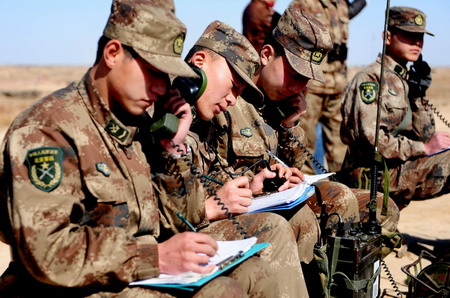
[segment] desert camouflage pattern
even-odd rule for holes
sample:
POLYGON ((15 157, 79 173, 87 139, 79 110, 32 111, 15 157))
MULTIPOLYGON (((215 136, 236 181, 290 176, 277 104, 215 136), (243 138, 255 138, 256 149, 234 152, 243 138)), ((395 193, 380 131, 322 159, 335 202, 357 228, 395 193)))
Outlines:
POLYGON ((273 5, 268 4, 268 1, 252 0, 247 6, 244 11, 242 16, 243 34, 249 41, 253 46, 258 53, 259 53, 263 43, 265 40, 267 35, 271 33, 274 23, 273 19, 279 18, 279 14, 272 8, 273 5))
POLYGON ((181 58, 184 42, 186 35, 186 27, 174 14, 168 7, 173 6, 172 0, 165 4, 160 1, 140 0, 114 0, 111 9, 111 13, 103 33, 107 37, 118 40, 122 43, 131 47, 145 60, 158 69, 166 73, 177 76, 197 77, 195 73, 181 58))
POLYGON ((293 8, 287 8, 276 25, 272 32, 274 38, 284 47, 287 59, 292 67, 300 74, 306 77, 320 82, 324 82, 323 72, 320 66, 332 46, 332 42, 325 26, 318 20, 299 9, 293 8))
MULTIPOLYGON (((244 228, 248 234, 258 237, 258 242, 270 242, 271 244, 260 253, 261 258, 268 263, 272 272, 277 278, 277 283, 280 293, 278 297, 308 297, 308 294, 297 250, 296 237, 292 231, 291 225, 282 217, 276 214, 263 212, 254 214, 245 214, 237 216, 236 219, 244 228)), ((222 220, 212 223, 201 231, 206 233, 215 235, 219 240, 230 238, 229 220, 222 220)))
MULTIPOLYGON (((269 263, 272 272, 276 273, 279 288, 281 297, 290 297, 300 294, 300 297, 307 297, 306 287, 301 268, 298 250, 296 249, 297 245, 295 240, 298 235, 294 235, 293 230, 284 218, 275 214, 269 213, 255 213, 236 216, 236 220, 244 227, 244 231, 249 235, 254 235, 258 237, 258 241, 272 243, 261 254, 262 258, 269 263)), ((212 165, 216 155, 207 148, 211 148, 206 141, 194 132, 191 126, 191 131, 188 136, 187 143, 191 146, 194 153, 194 163, 200 163, 203 173, 208 173, 209 169, 214 168, 212 165)), ((220 239, 225 239, 236 232, 236 227, 228 220, 223 220, 211 222, 204 220, 198 227, 203 232, 211 233, 220 239)), ((225 182, 232 178, 219 175, 215 172, 207 174, 213 177, 220 181, 225 182)), ((210 187, 217 190, 220 185, 212 183, 210 187)), ((204 122, 199 125, 203 128, 211 122, 204 122)))
POLYGON ((248 84, 257 92, 262 96, 262 94, 254 83, 252 78, 259 67, 259 55, 248 40, 247 38, 230 26, 218 20, 211 22, 194 45, 205 47, 222 56, 228 61, 231 66, 247 84, 248 84))
MULTIPOLYGON (((320 82, 312 80, 308 83, 308 92, 306 96, 308 107, 306 113, 301 116, 301 125, 305 131, 308 141, 308 149, 313 153, 315 152, 316 134, 315 128, 319 122, 322 124, 322 134, 324 143, 325 155, 329 171, 339 171, 345 155, 346 147, 340 139, 339 129, 342 118, 340 111, 341 103, 341 94, 347 82, 347 70, 346 59, 331 59, 330 56, 346 55, 344 52, 347 46, 349 31, 349 17, 347 1, 341 0, 293 0, 289 6, 301 9, 313 16, 323 23, 330 36, 333 45, 333 49, 328 54, 321 66, 324 76, 324 81, 320 82)), ((311 174, 315 173, 312 164, 308 161, 303 169, 305 173, 311 174)))
MULTIPOLYGON (((349 33, 349 18, 347 1, 343 0, 293 0, 290 5, 291 7, 303 10, 318 20, 323 24, 331 39, 333 51, 337 48, 342 45, 346 46, 348 41, 349 33)), ((309 92, 321 94, 338 94, 342 92, 347 82, 347 68, 346 61, 341 61, 337 59, 331 62, 327 57, 321 67, 324 74, 324 82, 313 81, 309 82, 308 86, 309 92)))
MULTIPOLYGON (((382 95, 379 142, 378 151, 385 159, 390 175, 390 197, 394 199, 401 209, 407 205, 412 198, 427 198, 434 197, 449 191, 448 179, 450 168, 448 161, 450 151, 445 152, 431 156, 425 156, 425 142, 430 139, 435 130, 435 124, 431 109, 425 105, 421 98, 408 99, 407 70, 398 64, 390 57, 386 55, 384 76, 385 84, 382 95), (406 116, 411 108, 412 116, 403 131, 394 132, 406 116)), ((348 144, 349 150, 343 167, 350 172, 347 183, 354 188, 358 183, 358 174, 362 168, 369 168, 373 157, 373 148, 375 141, 375 133, 377 106, 377 100, 379 89, 381 60, 379 56, 377 61, 357 73, 344 92, 342 110, 343 120, 341 128, 341 136, 344 143, 348 144)))
MULTIPOLYGON (((153 184, 149 166, 143 149, 149 146, 145 133, 148 123, 142 122, 143 127, 126 126, 106 107, 88 72, 82 80, 39 100, 16 118, 7 133, 1 147, 0 170, 1 184, 7 191, 2 194, 1 209, 8 210, 9 221, 2 220, 1 230, 7 243, 12 246, 15 274, 18 284, 16 295, 22 291, 33 293, 40 290, 48 296, 69 295, 88 296, 102 291, 111 292, 129 291, 129 296, 136 292, 148 292, 149 297, 160 297, 157 292, 142 289, 138 290, 127 289, 127 284, 131 281, 158 276, 158 242, 173 235, 173 230, 160 218, 170 218, 158 206, 158 195, 162 202, 181 200, 178 196, 161 198, 172 194, 170 190, 162 191, 153 184)), ((268 270, 263 270, 264 265, 258 261, 236 276, 240 282, 262 284, 267 283, 274 287, 268 270)), ((184 159, 178 159, 179 177, 165 174, 169 185, 176 184, 179 180, 190 181, 193 177, 184 159)), ((184 198, 191 200, 204 194, 200 191, 191 190, 184 198)), ((260 290, 249 287, 242 294, 260 294, 260 290)), ((207 296, 224 292, 215 287, 207 296)))
MULTIPOLYGON (((229 107, 226 112, 215 116, 217 138, 213 138, 217 141, 216 149, 219 155, 221 165, 229 171, 239 172, 245 170, 261 159, 270 160, 266 148, 270 150, 282 159, 287 165, 301 169, 307 157, 305 153, 295 141, 289 138, 287 132, 283 129, 276 131, 266 123, 254 105, 239 97, 235 106, 229 107)), ((312 258, 312 249, 320 232, 312 218, 320 219, 322 211, 328 214, 338 212, 346 223, 359 222, 367 213, 366 206, 370 199, 370 193, 352 189, 341 183, 326 181, 320 181, 315 184, 317 193, 307 200, 307 205, 299 210, 291 210, 291 214, 286 213, 282 215, 289 219, 297 240, 300 259, 307 264, 312 258)), ((399 214, 398 208, 391 208, 395 204, 390 198, 388 214, 386 217, 377 217, 384 226, 397 227, 399 214)), ((222 182, 230 178, 222 171, 219 166, 209 168, 216 171, 209 174, 222 182)), ((296 126, 288 130, 301 141, 304 142, 304 135, 300 126, 296 126)), ((336 218, 331 218, 324 226, 328 228, 334 227, 336 223, 336 218)), ((207 158, 214 161, 215 155, 205 150, 201 153, 207 158)), ((261 168, 256 165, 252 170, 244 173, 250 177, 261 168)), ((382 194, 379 195, 378 202, 382 204, 382 194)))
POLYGON ((395 27, 408 32, 425 33, 434 36, 434 35, 426 30, 426 14, 419 10, 414 8, 408 7, 402 7, 397 6, 389 8, 389 19, 388 26, 395 27))

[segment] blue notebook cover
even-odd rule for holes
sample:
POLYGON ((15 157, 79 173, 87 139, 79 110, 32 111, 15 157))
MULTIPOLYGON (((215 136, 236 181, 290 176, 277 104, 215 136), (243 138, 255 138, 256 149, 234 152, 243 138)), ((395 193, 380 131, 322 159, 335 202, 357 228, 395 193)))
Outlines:
POLYGON ((222 269, 217 271, 212 274, 205 277, 195 282, 187 284, 150 284, 152 285, 140 284, 139 286, 157 287, 172 288, 190 291, 194 291, 197 288, 202 286, 219 275, 223 273, 229 269, 239 264, 255 254, 256 253, 271 244, 269 243, 256 243, 246 252, 239 258, 230 264, 226 266, 222 269))

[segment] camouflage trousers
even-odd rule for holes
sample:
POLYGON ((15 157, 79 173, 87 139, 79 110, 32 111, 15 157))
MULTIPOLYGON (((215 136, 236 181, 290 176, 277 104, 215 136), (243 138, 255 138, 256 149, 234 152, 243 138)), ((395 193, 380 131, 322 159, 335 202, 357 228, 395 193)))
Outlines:
POLYGON ((43 284, 30 277, 18 263, 11 263, 8 269, 0 278, 0 297, 36 297, 36 293, 40 293, 47 297, 96 297, 128 297, 132 298, 137 297, 194 297, 198 298, 215 297, 279 297, 278 281, 268 264, 258 256, 254 256, 245 261, 230 272, 226 272, 227 276, 221 276, 217 277, 196 291, 192 292, 167 288, 128 287, 124 284, 118 283, 102 286, 71 288, 57 287, 43 284))
POLYGON ((426 199, 436 197, 450 192, 450 183, 449 179, 450 169, 450 151, 448 150, 432 156, 424 156, 411 159, 403 163, 396 167, 392 167, 388 164, 390 176, 390 190, 389 194, 398 205, 400 210, 407 206, 412 199, 426 199))
POLYGON ((282 216, 289 221, 297 243, 297 247, 300 261, 308 264, 314 257, 314 246, 320 239, 320 227, 315 214, 307 204, 301 204, 289 210, 276 211, 276 213, 282 216))
MULTIPOLYGON (((302 116, 300 123, 306 134, 308 142, 308 149, 312 154, 315 150, 316 134, 316 127, 319 122, 322 124, 322 135, 324 146, 325 155, 329 171, 334 172, 339 171, 345 156, 347 146, 343 144, 340 138, 340 127, 342 120, 340 109, 341 107, 341 94, 333 94, 329 95, 325 94, 316 94, 308 92, 306 96, 307 110, 302 116)), ((315 173, 309 160, 302 169, 303 172, 307 174, 311 174, 315 173)))
MULTIPOLYGON (((308 297, 308 294, 298 254, 297 246, 292 228, 284 218, 276 214, 264 213, 243 214, 235 217, 237 221, 241 225, 249 236, 256 236, 259 242, 268 242, 271 244, 260 252, 260 257, 269 264, 271 271, 277 278, 277 282, 280 293, 277 297, 308 297)), ((230 220, 221 220, 213 223, 200 231, 211 235, 215 240, 231 240, 236 239, 236 228, 230 220)))
MULTIPOLYGON (((314 184, 316 187, 316 193, 306 202, 318 218, 322 214, 338 213, 342 218, 345 223, 350 223, 362 221, 367 221, 368 217, 368 208, 367 206, 370 201, 370 190, 352 189, 341 183, 329 181, 320 181, 314 184)), ((399 222, 400 214, 398 207, 392 199, 389 199, 388 206, 387 215, 381 216, 381 208, 383 204, 383 193, 377 193, 377 218, 385 229, 391 232, 395 231, 399 222)), ((338 217, 331 217, 327 222, 326 227, 332 227, 337 224, 338 217)))
POLYGON ((275 277, 270 273, 270 269, 267 264, 258 257, 252 257, 241 264, 227 276, 221 276, 217 277, 205 285, 200 289, 193 293, 188 291, 164 289, 158 290, 141 287, 129 287, 118 293, 105 292, 93 294, 90 298, 105 297, 118 297, 122 298, 149 297, 161 298, 168 297, 191 297, 200 298, 219 297, 223 298, 230 297, 278 297, 279 294, 275 277))

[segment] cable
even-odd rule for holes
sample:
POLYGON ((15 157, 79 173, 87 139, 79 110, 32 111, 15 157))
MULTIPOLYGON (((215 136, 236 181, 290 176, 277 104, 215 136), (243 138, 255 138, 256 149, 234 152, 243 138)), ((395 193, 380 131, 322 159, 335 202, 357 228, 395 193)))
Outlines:
POLYGON ((402 297, 403 295, 400 291, 391 273, 388 268, 386 262, 385 264, 384 260, 381 260, 381 262, 382 266, 386 273, 387 277, 389 281, 393 287, 398 297, 402 297))
POLYGON ((442 115, 432 103, 430 103, 428 99, 424 98, 423 97, 424 103, 424 104, 432 109, 432 110, 445 125, 450 128, 450 121, 449 121, 442 115))
MULTIPOLYGON (((313 155, 306 147, 289 129, 284 127, 280 125, 281 128, 287 132, 289 139, 295 141, 305 153, 307 156, 321 172, 325 174, 329 173, 329 172, 313 155)), ((335 176, 330 176, 330 180, 335 181, 337 180, 333 177, 335 176)))
POLYGON ((201 171, 197 168, 196 168, 194 164, 187 154, 186 155, 179 144, 175 144, 172 139, 172 144, 173 146, 181 156, 190 168, 192 174, 196 176, 207 190, 208 194, 213 197, 213 199, 221 208, 224 212, 225 216, 235 225, 237 230, 239 234, 244 235, 244 239, 251 238, 241 225, 235 218, 233 214, 229 212, 229 210, 222 201, 217 195, 216 190, 211 187, 207 178, 205 178, 201 171))

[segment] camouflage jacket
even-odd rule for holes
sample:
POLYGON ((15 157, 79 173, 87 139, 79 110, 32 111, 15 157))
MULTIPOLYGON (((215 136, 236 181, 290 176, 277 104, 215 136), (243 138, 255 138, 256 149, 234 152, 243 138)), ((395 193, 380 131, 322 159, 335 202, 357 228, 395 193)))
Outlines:
MULTIPOLYGON (((150 167, 143 149, 148 146, 139 132, 147 128, 134 125, 127 126, 111 113, 100 97, 88 72, 83 79, 38 101, 16 118, 4 139, 0 161, 2 192, 1 209, 9 211, 9 221, 2 220, 1 229, 7 243, 12 245, 15 260, 20 262, 33 279, 45 284, 57 286, 82 287, 127 283, 134 280, 153 277, 159 275, 157 240, 161 233, 160 220, 170 229, 169 222, 182 225, 168 215, 160 214, 156 190, 162 202, 181 199, 167 197, 171 190, 158 190, 151 181, 150 167)), ((183 159, 178 159, 181 179, 189 180, 191 174, 183 159)), ((166 185, 175 185, 177 180, 166 173, 169 180, 166 185)), ((186 214, 187 205, 181 203, 179 211, 186 214)))
POLYGON ((346 59, 329 59, 333 54, 346 56, 346 46, 348 41, 349 29, 349 14, 347 1, 343 0, 293 0, 289 6, 301 9, 313 16, 323 23, 326 27, 333 43, 333 48, 329 53, 327 58, 321 63, 321 67, 324 73, 325 82, 321 83, 317 81, 311 80, 308 84, 309 92, 320 94, 338 94, 342 92, 347 82, 347 70, 346 59))
MULTIPOLYGON (((225 180, 230 179, 229 175, 224 174, 222 170, 223 168, 231 172, 240 172, 246 170, 255 163, 259 162, 256 166, 244 174, 251 177, 265 166, 259 161, 264 160, 269 160, 269 156, 265 150, 270 150, 288 164, 300 168, 303 166, 306 156, 295 141, 290 139, 287 132, 282 129, 276 130, 269 125, 264 119, 254 105, 248 102, 241 97, 238 97, 235 106, 228 107, 226 112, 216 115, 213 121, 213 130, 210 134, 215 134, 215 137, 210 137, 212 149, 208 152, 210 164, 209 167, 209 173, 222 173, 216 178, 225 180), (217 156, 210 153, 214 150, 217 150, 217 156)), ((288 130, 301 141, 305 143, 305 135, 303 129, 298 125, 288 130)), ((273 159, 270 163, 275 163, 273 159)))
MULTIPOLYGON (((407 70, 398 64, 390 57, 386 55, 384 78, 385 84, 382 91, 382 98, 380 119, 379 142, 378 150, 389 162, 404 161, 416 156, 423 156, 425 152, 424 142, 431 137, 435 129, 433 116, 430 109, 422 104, 422 98, 408 99, 407 70), (400 131, 396 131, 398 126, 408 114, 408 108, 411 112, 411 119, 404 122, 406 126, 400 131)), ((371 160, 375 141, 377 109, 377 100, 379 89, 381 66, 381 60, 379 56, 377 61, 358 72, 346 88, 343 95, 341 134, 342 141, 349 145, 349 153, 345 162, 349 168, 359 167, 371 160)))

